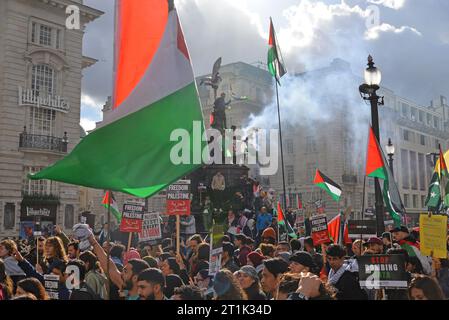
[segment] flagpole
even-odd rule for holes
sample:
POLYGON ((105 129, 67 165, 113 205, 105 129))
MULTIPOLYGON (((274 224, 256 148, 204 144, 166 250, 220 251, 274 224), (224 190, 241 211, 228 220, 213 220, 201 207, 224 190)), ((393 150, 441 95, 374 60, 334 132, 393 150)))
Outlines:
MULTIPOLYGON (((366 183, 366 175, 364 175, 363 189, 362 200, 362 210, 361 212, 362 220, 364 220, 365 201, 366 183)), ((362 235, 361 233, 360 238, 361 242, 360 246, 360 253, 362 253, 363 233, 362 235)))
POLYGON ((286 187, 285 182, 284 161, 283 154, 282 133, 281 124, 280 107, 279 100, 278 85, 278 81, 276 77, 275 80, 276 93, 277 103, 278 116, 279 132, 280 142, 281 162, 282 172, 283 192, 283 200, 284 208, 286 208, 286 187))

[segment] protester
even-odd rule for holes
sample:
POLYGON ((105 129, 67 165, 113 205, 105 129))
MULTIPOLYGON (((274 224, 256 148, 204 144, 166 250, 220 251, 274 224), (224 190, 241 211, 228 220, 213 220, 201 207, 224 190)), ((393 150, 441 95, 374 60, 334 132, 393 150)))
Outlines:
POLYGON ((193 214, 191 214, 187 216, 181 216, 180 222, 181 228, 181 233, 186 237, 183 239, 187 239, 193 235, 196 234, 196 225, 195 218, 193 214))
POLYGON ((281 278, 279 284, 279 289, 276 297, 275 300, 287 300, 290 293, 294 292, 297 290, 300 278, 301 278, 300 274, 296 273, 285 273, 281 278))
POLYGON ((182 279, 176 274, 170 274, 165 276, 165 286, 163 290, 164 294, 167 299, 171 298, 174 292, 175 288, 182 286, 184 283, 182 279))
POLYGON ((193 283, 191 283, 191 285, 193 284, 199 288, 201 293, 204 298, 204 299, 208 300, 212 299, 213 295, 213 281, 212 276, 209 275, 209 270, 207 269, 203 269, 198 272, 194 279, 193 283))
POLYGON ((319 253, 317 253, 314 246, 313 239, 310 237, 306 237, 304 240, 304 251, 305 251, 311 254, 314 261, 318 269, 320 270, 322 269, 324 265, 323 256, 319 253))
POLYGON ((349 271, 348 265, 344 264, 345 251, 343 247, 334 244, 329 246, 326 252, 326 257, 331 269, 328 276, 328 283, 337 289, 336 298, 339 300, 366 300, 367 298, 366 294, 360 287, 357 273, 349 271))
POLYGON ((73 241, 68 244, 67 254, 69 259, 78 259, 80 255, 79 244, 79 242, 77 241, 73 241))
POLYGON ((272 227, 268 227, 262 232, 261 237, 261 241, 262 243, 275 245, 276 243, 276 231, 272 227))
POLYGON ((267 208, 263 206, 264 207, 261 207, 260 211, 257 215, 256 222, 256 228, 258 236, 261 236, 263 231, 269 226, 271 225, 272 219, 272 215, 267 212, 267 208))
POLYGON ((276 250, 274 245, 270 244, 268 244, 262 243, 260 246, 260 250, 262 255, 265 257, 274 258, 275 256, 275 252, 276 250))
POLYGON ((151 256, 146 256, 141 259, 144 260, 148 264, 150 268, 157 268, 158 264, 158 263, 157 259, 151 256))
POLYGON ((235 236, 234 244, 236 248, 235 252, 237 256, 238 265, 240 266, 244 266, 246 264, 247 260, 247 255, 251 252, 251 248, 247 245, 247 238, 244 234, 240 234, 235 236))
POLYGON ((159 269, 153 268, 148 268, 140 272, 137 281, 138 296, 140 300, 167 300, 167 297, 164 295, 165 279, 162 273, 159 269))
POLYGON ((315 274, 319 275, 319 271, 320 271, 315 264, 311 255, 307 252, 299 251, 292 255, 289 260, 290 261, 289 268, 291 273, 295 274, 299 274, 303 272, 311 272, 315 274))
POLYGON ((449 260, 447 259, 440 259, 440 268, 438 268, 437 272, 437 276, 438 282, 447 300, 448 298, 449 300, 449 260))
POLYGON ((238 279, 241 286, 247 295, 249 300, 266 300, 266 296, 261 289, 260 285, 260 281, 256 270, 254 267, 247 265, 241 267, 239 271, 237 271, 238 275, 238 279))
POLYGON ((265 258, 261 253, 254 251, 250 253, 249 253, 247 257, 247 265, 253 266, 256 270, 259 275, 262 272, 264 265, 263 266, 263 261, 265 258))
POLYGON ((278 253, 286 252, 291 253, 291 249, 290 244, 286 241, 283 241, 279 242, 276 248, 275 256, 276 255, 278 255, 278 253))
POLYGON ((378 254, 382 254, 384 250, 384 248, 382 240, 376 237, 373 237, 369 239, 368 240, 364 245, 366 246, 366 250, 364 252, 365 256, 367 254, 373 254, 371 255, 378 254))
POLYGON ((335 298, 335 291, 329 285, 325 285, 320 279, 319 277, 311 273, 301 273, 300 279, 297 290, 289 295, 288 300, 331 300, 335 298))
POLYGON ((0 301, 3 300, 7 300, 11 298, 13 296, 14 284, 11 278, 6 274, 6 270, 5 265, 2 259, 0 259, 0 301))
POLYGON ((90 251, 84 251, 79 257, 80 260, 84 262, 86 269, 85 281, 87 285, 91 288, 94 293, 104 300, 108 300, 107 285, 107 278, 103 274, 102 270, 99 264, 97 257, 90 251))
POLYGON ((42 236, 38 236, 40 237, 35 238, 34 243, 35 246, 31 248, 29 254, 25 256, 25 259, 30 262, 30 264, 34 266, 38 263, 42 266, 44 265, 44 250, 45 238, 42 236), (38 257, 39 261, 36 261, 38 257))
POLYGON ((16 295, 22 295, 28 293, 33 294, 37 299, 38 300, 49 300, 49 298, 42 283, 37 279, 35 278, 27 278, 18 282, 17 287, 16 295))
POLYGON ((17 246, 15 242, 11 240, 4 240, 0 242, 0 257, 3 261, 4 266, 6 275, 10 277, 14 284, 14 288, 16 286, 18 281, 25 278, 26 275, 24 271, 21 269, 13 255, 17 250, 17 246))
POLYGON ((174 289, 174 294, 173 292, 172 300, 202 300, 203 298, 201 293, 200 288, 197 287, 193 285, 184 285, 174 289))
POLYGON ((283 260, 279 258, 269 259, 264 261, 264 268, 262 272, 262 276, 261 283, 263 291, 267 294, 267 298, 271 299, 275 298, 278 289, 281 276, 288 271, 288 264, 283 260))
POLYGON ((229 242, 224 242, 223 245, 222 265, 222 269, 228 269, 229 271, 233 273, 238 270, 239 270, 239 268, 234 261, 233 257, 234 253, 234 246, 229 242))
POLYGON ((290 240, 290 246, 292 253, 303 250, 302 249, 302 245, 300 240, 294 238, 290 240))
POLYGON ((445 296, 441 288, 435 280, 428 276, 423 275, 419 275, 414 278, 411 282, 409 288, 409 295, 411 300, 445 300, 445 296))
POLYGON ((198 245, 196 255, 190 264, 191 268, 190 269, 190 277, 195 277, 197 273, 201 270, 205 269, 209 269, 209 264, 210 248, 209 244, 205 243, 202 243, 198 245))
POLYGON ((242 288, 239 283, 234 277, 230 270, 221 270, 215 275, 213 287, 215 295, 214 300, 248 300, 247 294, 245 292, 242 288))

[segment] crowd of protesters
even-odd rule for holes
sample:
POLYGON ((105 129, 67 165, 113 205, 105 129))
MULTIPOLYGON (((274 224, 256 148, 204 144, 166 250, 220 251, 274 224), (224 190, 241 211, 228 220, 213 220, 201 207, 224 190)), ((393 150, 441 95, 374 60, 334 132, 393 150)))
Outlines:
MULTIPOLYGON (((281 239, 272 204, 259 198, 259 205, 254 212, 250 210, 228 211, 227 230, 221 241, 223 251, 220 270, 212 276, 209 272, 209 264, 211 248, 210 237, 194 234, 183 240, 178 253, 173 238, 166 237, 157 244, 141 243, 127 250, 124 244, 106 241, 103 232, 96 236, 86 224, 78 224, 68 237, 58 226, 54 237, 37 237, 30 243, 23 239, 5 239, 0 242, 0 300, 49 300, 49 295, 45 289, 45 275, 51 274, 59 277, 58 299, 63 300, 244 300, 431 300, 444 300, 449 298, 449 260, 424 257, 410 247, 419 247, 419 234, 401 226, 383 234, 381 238, 358 239, 349 244, 341 245, 330 242, 316 246, 311 236, 281 239), (359 285, 357 256, 377 254, 404 255, 408 289, 367 289, 359 285), (78 270, 75 277, 72 270, 78 270)), ((295 213, 289 209, 285 214, 285 219, 294 225, 295 213)))

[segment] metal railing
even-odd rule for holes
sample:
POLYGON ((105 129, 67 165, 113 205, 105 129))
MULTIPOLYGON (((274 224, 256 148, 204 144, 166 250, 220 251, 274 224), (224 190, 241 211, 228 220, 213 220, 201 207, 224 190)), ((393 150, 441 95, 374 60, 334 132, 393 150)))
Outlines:
POLYGON ((67 152, 67 143, 64 138, 59 138, 51 136, 31 134, 29 133, 23 132, 20 134, 19 147, 21 148, 36 149, 53 151, 58 152, 67 152))

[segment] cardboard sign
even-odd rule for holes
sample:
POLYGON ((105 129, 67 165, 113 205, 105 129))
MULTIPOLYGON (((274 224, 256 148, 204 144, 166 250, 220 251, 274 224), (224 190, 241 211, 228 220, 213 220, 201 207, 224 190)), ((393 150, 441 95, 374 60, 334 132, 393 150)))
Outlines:
POLYGON ((211 240, 211 247, 209 265, 209 275, 214 276, 221 268, 221 263, 223 252, 221 241, 224 234, 224 229, 223 225, 214 225, 212 229, 211 240))
POLYGON ((167 197, 166 195, 167 203, 167 215, 190 215, 191 213, 190 206, 191 208, 190 191, 190 186, 191 180, 181 180, 169 186, 167 190, 167 197))
POLYGON ((401 254, 397 255, 366 255, 357 257, 357 259, 359 270, 359 283, 362 288, 373 289, 379 289, 383 288, 392 289, 407 289, 408 287, 407 278, 405 268, 405 257, 401 254))
POLYGON ((59 275, 47 274, 45 275, 44 276, 44 286, 47 293, 51 300, 52 299, 59 300, 59 275))
POLYGON ((326 215, 315 215, 317 216, 313 216, 310 218, 311 230, 311 236, 313 240, 314 246, 315 246, 326 243, 331 242, 329 237, 327 224, 327 220, 326 215))
POLYGON ((372 237, 377 237, 377 230, 376 221, 374 220, 349 220, 348 223, 348 236, 351 238, 360 238, 360 237, 368 239, 372 237))
POLYGON ((145 213, 143 219, 142 230, 139 234, 139 242, 142 242, 156 240, 162 238, 161 227, 161 222, 159 213, 145 213))
POLYGON ((29 239, 33 236, 34 230, 34 223, 31 221, 22 221, 21 223, 20 221, 20 226, 19 237, 22 239, 29 239))
POLYGON ((420 228, 420 250, 423 255, 430 256, 433 251, 433 257, 438 258, 447 259, 447 246, 446 242, 447 228, 447 223, 448 219, 447 216, 439 215, 431 215, 430 217, 426 214, 421 214, 419 222, 420 228))
POLYGON ((142 228, 142 224, 144 211, 145 207, 144 203, 140 202, 132 201, 125 201, 123 208, 122 218, 120 226, 120 232, 141 232, 142 228))

